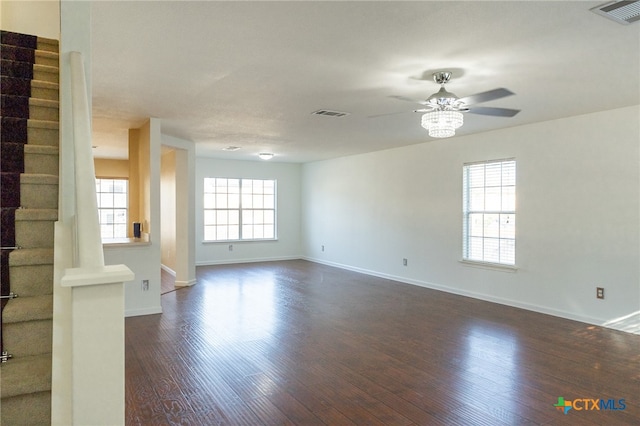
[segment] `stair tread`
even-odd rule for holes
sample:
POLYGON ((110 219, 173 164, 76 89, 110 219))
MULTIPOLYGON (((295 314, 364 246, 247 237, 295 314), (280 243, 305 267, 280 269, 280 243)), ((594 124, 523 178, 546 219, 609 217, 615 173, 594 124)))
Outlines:
POLYGON ((15 210, 15 221, 56 221, 58 218, 58 209, 45 209, 23 208, 15 210))
POLYGON ((53 264, 54 256, 54 252, 53 248, 30 248, 28 249, 22 249, 11 251, 9 258, 9 266, 20 266, 43 265, 53 264))
POLYGON ((21 176, 21 184, 58 184, 59 177, 56 175, 47 174, 23 173, 21 176))
POLYGON ((59 83, 52 82, 41 80, 30 80, 31 82, 31 88, 35 87, 46 88, 56 90, 60 89, 59 88, 59 83))
POLYGON ((8 324, 28 321, 45 320, 52 319, 53 313, 53 294, 44 295, 20 297, 10 300, 6 305, 2 313, 2 318, 3 324, 8 325, 8 324))
POLYGON ((6 363, 2 365, 2 374, 1 389, 2 399, 19 395, 47 391, 51 390, 51 376, 52 358, 51 353, 24 357, 12 359, 6 363))
POLYGON ((47 145, 29 144, 24 144, 24 154, 38 154, 55 155, 59 155, 59 148, 56 146, 47 145))
POLYGON ((58 130, 59 128, 59 121, 44 120, 28 119, 27 126, 33 128, 40 128, 53 129, 58 130))
POLYGON ((36 70, 44 72, 56 73, 56 75, 59 71, 59 68, 54 66, 39 64, 33 64, 33 70, 36 71, 36 70))
POLYGON ((52 108, 59 108, 59 101, 53 100, 34 98, 29 98, 29 104, 35 106, 47 107, 52 108))

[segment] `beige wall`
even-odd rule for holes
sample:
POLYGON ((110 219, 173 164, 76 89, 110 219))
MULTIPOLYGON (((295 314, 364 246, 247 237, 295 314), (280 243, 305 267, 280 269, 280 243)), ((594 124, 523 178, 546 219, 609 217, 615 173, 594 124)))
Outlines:
POLYGON ((96 177, 101 178, 116 178, 125 179, 129 177, 129 160, 99 159, 94 159, 94 164, 96 177))
POLYGON ((0 0, 0 25, 3 30, 20 33, 39 36, 40 37, 56 39, 60 39, 60 8, 58 0, 36 1, 18 1, 0 0))
POLYGON ((161 261, 163 265, 176 272, 176 151, 170 150, 162 155, 161 160, 160 178, 161 192, 161 261))

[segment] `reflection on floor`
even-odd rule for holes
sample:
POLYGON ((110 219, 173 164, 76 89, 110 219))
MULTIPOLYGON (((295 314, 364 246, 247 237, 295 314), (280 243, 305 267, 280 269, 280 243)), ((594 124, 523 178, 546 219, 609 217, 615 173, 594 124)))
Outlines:
POLYGON ((303 261, 303 260, 197 267, 198 284, 162 296, 163 314, 126 318, 126 425, 381 425, 640 425, 640 336, 596 326, 303 261))

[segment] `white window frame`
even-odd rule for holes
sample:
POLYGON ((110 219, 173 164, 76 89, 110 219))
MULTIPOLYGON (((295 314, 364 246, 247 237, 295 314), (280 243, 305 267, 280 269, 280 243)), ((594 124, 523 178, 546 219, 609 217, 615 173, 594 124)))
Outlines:
POLYGON ((256 241, 262 241, 277 240, 277 179, 270 179, 205 177, 203 181, 203 242, 256 241))
POLYGON ((463 262, 470 262, 482 265, 492 265, 516 269, 516 161, 514 157, 506 159, 467 163, 463 165, 463 262))
POLYGON ((96 189, 98 213, 101 232, 101 238, 104 240, 127 238, 128 216, 128 207, 129 183, 127 178, 96 178, 96 189), (114 192, 114 182, 124 182, 124 197, 115 198, 117 194, 123 194, 122 192, 114 192), (120 216, 119 220, 116 220, 116 211, 121 211, 124 210, 124 217, 120 216), (110 191, 102 190, 108 188, 109 181, 112 182, 110 191), (110 211, 111 215, 111 220, 107 219, 110 211), (107 201, 110 195, 111 201, 107 201), (111 232, 106 232, 109 228, 111 232), (119 228, 120 232, 116 233, 119 228))

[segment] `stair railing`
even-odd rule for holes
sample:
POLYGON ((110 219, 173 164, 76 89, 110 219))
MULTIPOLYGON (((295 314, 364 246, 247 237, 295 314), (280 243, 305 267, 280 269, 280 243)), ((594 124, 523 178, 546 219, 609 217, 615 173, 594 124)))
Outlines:
POLYGON ((69 120, 61 119, 59 206, 55 231, 54 264, 54 309, 52 395, 52 424, 124 424, 124 282, 133 280, 134 274, 124 265, 105 266, 98 217, 94 167, 91 143, 91 115, 82 53, 69 52, 61 56, 61 116, 70 115, 72 129, 65 128, 69 120))

